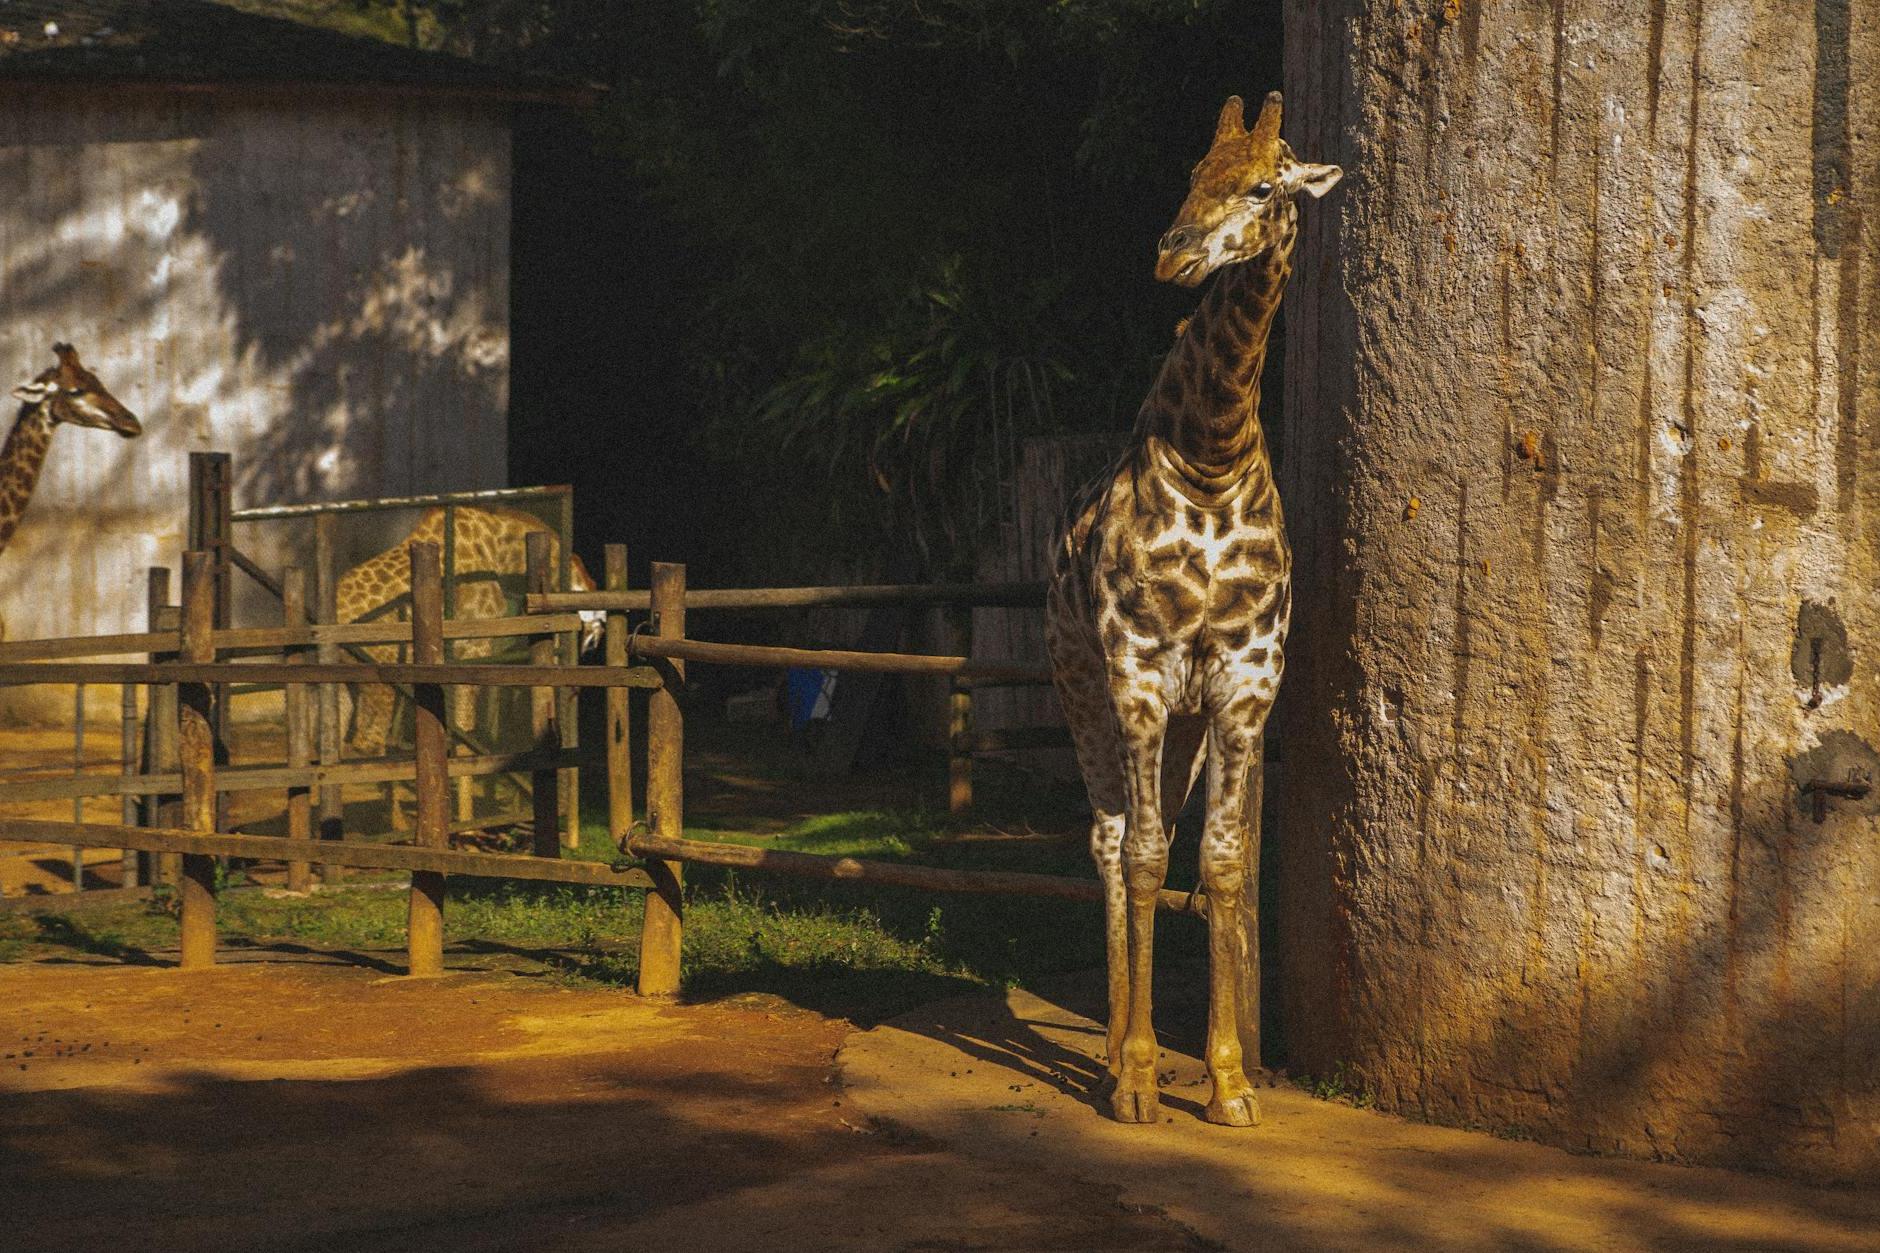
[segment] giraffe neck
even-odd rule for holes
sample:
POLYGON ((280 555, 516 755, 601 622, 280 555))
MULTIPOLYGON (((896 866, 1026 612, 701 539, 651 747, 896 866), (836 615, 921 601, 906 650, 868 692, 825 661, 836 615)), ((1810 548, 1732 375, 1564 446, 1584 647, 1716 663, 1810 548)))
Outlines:
POLYGON ((1204 503, 1230 495, 1259 473, 1270 473, 1266 444, 1258 416, 1261 380, 1271 328, 1291 270, 1290 259, 1296 236, 1297 210, 1289 206, 1287 220, 1277 243, 1259 257, 1223 269, 1205 295, 1167 359, 1139 419, 1138 437, 1145 449, 1167 465, 1188 493, 1204 503))
POLYGON ((0 551, 9 543, 29 503, 44 464, 55 424, 41 405, 23 406, 0 451, 0 551))

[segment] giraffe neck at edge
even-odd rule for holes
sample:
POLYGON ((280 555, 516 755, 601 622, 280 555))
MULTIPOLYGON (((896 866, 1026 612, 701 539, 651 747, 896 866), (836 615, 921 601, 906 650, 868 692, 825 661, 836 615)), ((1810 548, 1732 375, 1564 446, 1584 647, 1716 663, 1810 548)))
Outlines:
POLYGON ((1258 419, 1261 380, 1271 328, 1291 271, 1290 260, 1296 236, 1296 216, 1273 247, 1257 258, 1224 269, 1209 288, 1175 348, 1169 353, 1144 414, 1144 441, 1156 445, 1185 484, 1203 497, 1229 493, 1252 475, 1269 468, 1264 435, 1258 419))
POLYGON ((27 508, 48 453, 54 424, 39 406, 28 405, 22 407, 0 450, 0 550, 8 544, 27 508))

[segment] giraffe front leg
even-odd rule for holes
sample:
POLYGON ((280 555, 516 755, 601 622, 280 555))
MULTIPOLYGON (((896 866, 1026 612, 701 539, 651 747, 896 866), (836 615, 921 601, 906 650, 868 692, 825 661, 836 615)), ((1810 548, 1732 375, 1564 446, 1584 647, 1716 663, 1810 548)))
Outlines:
POLYGON ((1217 718, 1212 731, 1208 812, 1200 851, 1202 884, 1209 903, 1209 1016, 1205 1057, 1214 1089, 1204 1115, 1209 1122, 1231 1126, 1254 1126, 1261 1120, 1255 1088, 1247 1077, 1237 1024, 1242 975, 1259 957, 1248 950, 1241 915, 1246 892, 1257 892, 1257 884, 1248 881, 1249 849, 1256 846, 1258 813, 1248 814, 1250 770, 1258 768, 1264 710, 1254 720, 1217 718))
POLYGON ((1162 820, 1160 789, 1161 759, 1168 715, 1160 700, 1149 695, 1119 704, 1118 718, 1121 735, 1127 802, 1122 861, 1126 914, 1128 1005, 1112 1106, 1118 1121, 1142 1123, 1155 1122, 1159 1112, 1159 1089, 1156 1071, 1158 1048, 1152 1022, 1153 933, 1158 894, 1166 879, 1170 841, 1162 820))
POLYGON ((1092 856, 1104 887, 1104 901, 1108 987, 1108 1015, 1106 1065, 1112 1079, 1120 1078, 1122 1053, 1129 1009, 1129 962, 1127 901, 1122 859, 1122 848, 1126 822, 1123 812, 1107 813, 1099 810, 1093 820, 1090 839, 1092 856))

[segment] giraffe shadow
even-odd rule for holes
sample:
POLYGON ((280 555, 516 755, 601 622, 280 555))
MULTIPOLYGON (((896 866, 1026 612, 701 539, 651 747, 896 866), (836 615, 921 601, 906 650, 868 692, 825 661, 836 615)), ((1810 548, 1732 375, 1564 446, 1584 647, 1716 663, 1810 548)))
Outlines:
MULTIPOLYGON (((1088 972, 1034 994, 1060 1012, 1035 1016, 1015 1012, 1008 997, 963 997, 929 1006, 895 1025, 947 1045, 973 1062, 1010 1073, 1014 1084, 1035 1083, 1046 1086, 1104 1116, 1110 1116, 1109 1094, 1115 1085, 1103 1058, 1106 1011, 1102 972, 1088 972), (1088 1053, 1051 1037, 1068 1035, 1090 1042, 1088 1053)), ((1206 1104, 1170 1087, 1169 1060, 1190 1060, 1200 1037, 1190 1030, 1188 996, 1172 996, 1165 1015, 1175 1029, 1158 1028, 1157 1039, 1165 1060, 1158 1067, 1164 1074, 1161 1097, 1163 1107, 1201 1117, 1206 1104)))

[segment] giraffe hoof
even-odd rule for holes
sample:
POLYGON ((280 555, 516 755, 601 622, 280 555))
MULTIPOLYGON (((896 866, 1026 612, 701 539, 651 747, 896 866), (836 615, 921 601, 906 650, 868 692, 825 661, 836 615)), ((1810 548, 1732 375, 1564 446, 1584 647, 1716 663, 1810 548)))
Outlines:
POLYGON ((1152 1080, 1146 1085, 1135 1085, 1120 1081, 1111 1096, 1112 1110, 1117 1121, 1125 1123, 1153 1123, 1159 1118, 1159 1093, 1152 1080))
POLYGON ((1206 1106, 1204 1116, 1208 1122, 1219 1125, 1239 1127, 1250 1127, 1260 1124, 1260 1111, 1257 1098, 1250 1089, 1244 1092, 1231 1094, 1224 1098, 1217 1094, 1206 1106))

